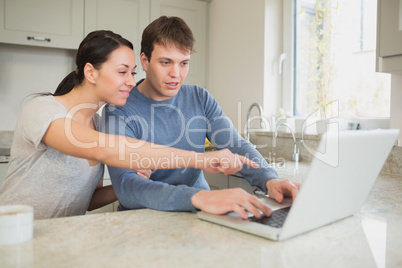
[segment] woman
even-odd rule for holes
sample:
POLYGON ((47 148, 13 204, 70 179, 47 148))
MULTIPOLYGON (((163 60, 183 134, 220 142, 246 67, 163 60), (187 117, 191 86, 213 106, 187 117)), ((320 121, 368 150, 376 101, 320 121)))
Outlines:
MULTIPOLYGON (((226 150, 203 154, 155 145, 150 143, 121 136, 108 135, 97 131, 97 111, 106 102, 118 105, 124 105, 131 89, 136 85, 134 77, 136 66, 132 43, 110 31, 96 31, 89 34, 80 44, 76 57, 77 68, 60 83, 54 94, 40 94, 25 104, 21 111, 14 134, 8 173, 4 182, 0 189, 0 204, 28 204, 34 207, 36 219, 78 215, 83 215, 88 210, 96 209, 117 200, 116 196, 111 186, 102 187, 104 164, 137 170, 143 169, 176 168, 199 168, 212 173, 222 172, 228 174, 240 170, 243 163, 254 166, 255 163, 243 157, 235 155, 226 150), (132 154, 135 154, 137 161, 133 161, 132 154)), ((150 170, 141 170, 140 172, 145 179, 150 177, 150 170)))

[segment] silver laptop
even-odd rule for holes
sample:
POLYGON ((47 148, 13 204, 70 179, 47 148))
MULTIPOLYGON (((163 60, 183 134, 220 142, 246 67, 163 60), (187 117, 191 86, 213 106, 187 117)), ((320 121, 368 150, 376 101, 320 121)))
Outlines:
POLYGON ((271 224, 269 218, 260 221, 255 219, 243 220, 238 214, 233 212, 223 215, 215 215, 200 211, 197 216, 201 219, 236 229, 273 240, 284 240, 350 216, 359 211, 366 199, 377 177, 399 134, 399 130, 372 130, 368 131, 358 130, 359 131, 329 132, 323 135, 318 148, 314 150, 306 146, 307 150, 315 154, 300 190, 293 204, 288 198, 282 205, 267 197, 259 199, 273 209, 273 218, 277 214, 285 214, 286 218, 282 224, 275 223, 271 224))

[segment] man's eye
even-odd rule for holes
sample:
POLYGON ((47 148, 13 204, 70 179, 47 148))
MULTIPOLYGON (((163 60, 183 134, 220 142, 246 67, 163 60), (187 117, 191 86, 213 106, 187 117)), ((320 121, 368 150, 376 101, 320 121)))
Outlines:
POLYGON ((135 72, 132 72, 131 75, 134 76, 138 73, 135 72))

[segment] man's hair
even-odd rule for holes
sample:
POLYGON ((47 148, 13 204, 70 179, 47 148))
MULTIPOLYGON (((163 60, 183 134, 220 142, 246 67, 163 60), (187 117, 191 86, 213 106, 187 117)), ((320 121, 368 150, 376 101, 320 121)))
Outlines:
POLYGON ((176 46, 179 50, 192 53, 194 50, 194 46, 195 40, 192 32, 184 20, 178 17, 172 17, 162 16, 150 23, 144 30, 142 35, 141 48, 141 53, 144 53, 149 62, 155 44, 161 45, 165 46, 172 45, 176 46))

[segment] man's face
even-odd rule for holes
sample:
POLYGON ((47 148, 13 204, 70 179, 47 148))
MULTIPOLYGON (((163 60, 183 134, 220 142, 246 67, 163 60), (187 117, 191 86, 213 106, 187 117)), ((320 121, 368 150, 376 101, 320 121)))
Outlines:
POLYGON ((165 46, 156 44, 152 53, 151 59, 149 62, 147 57, 143 54, 141 54, 141 63, 146 73, 146 78, 139 88, 140 92, 145 96, 156 101, 162 101, 167 100, 173 97, 177 94, 187 75, 189 70, 190 52, 186 52, 179 50, 176 46, 172 45, 165 46))

